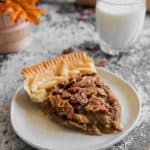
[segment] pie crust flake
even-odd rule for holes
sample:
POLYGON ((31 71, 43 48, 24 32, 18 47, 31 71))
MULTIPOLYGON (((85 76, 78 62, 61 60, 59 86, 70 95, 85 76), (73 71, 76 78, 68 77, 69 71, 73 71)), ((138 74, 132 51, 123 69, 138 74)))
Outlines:
POLYGON ((60 56, 52 60, 46 61, 38 65, 31 67, 25 68, 21 71, 24 79, 24 87, 30 97, 31 101, 35 103, 39 103, 43 109, 55 121, 68 127, 78 129, 83 131, 88 134, 93 135, 100 135, 106 133, 117 133, 121 131, 120 122, 121 112, 121 108, 119 103, 116 97, 114 96, 109 87, 102 82, 99 75, 96 70, 93 60, 89 57, 83 52, 79 52, 66 55, 60 56))

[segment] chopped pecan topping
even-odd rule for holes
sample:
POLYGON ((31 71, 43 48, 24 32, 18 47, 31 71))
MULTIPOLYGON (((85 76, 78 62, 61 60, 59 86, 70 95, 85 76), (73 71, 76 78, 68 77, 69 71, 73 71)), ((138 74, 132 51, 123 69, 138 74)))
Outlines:
POLYGON ((73 120, 74 120, 80 123, 89 123, 89 119, 83 114, 74 114, 73 116, 73 120))
POLYGON ((69 121, 69 124, 70 126, 78 128, 86 132, 87 130, 87 128, 86 124, 81 124, 77 122, 73 121, 69 121))
POLYGON ((108 86, 104 85, 104 84, 100 79, 98 75, 94 73, 90 74, 91 73, 87 74, 78 74, 75 78, 71 79, 67 82, 62 83, 50 91, 50 94, 48 102, 50 106, 51 107, 47 107, 47 109, 52 109, 54 114, 64 122, 68 122, 65 124, 68 126, 77 128, 82 130, 92 135, 99 135, 103 133, 111 133, 116 131, 120 131, 120 106, 118 102, 111 92, 108 86))
POLYGON ((81 91, 82 88, 78 87, 74 86, 76 87, 71 87, 67 90, 70 91, 72 93, 76 93, 80 91, 81 91))
POLYGON ((94 85, 96 81, 96 77, 94 76, 83 76, 81 80, 78 82, 76 82, 71 86, 76 87, 88 87, 92 85, 93 83, 94 85))
POLYGON ((88 104, 85 108, 88 112, 103 112, 108 113, 109 111, 109 105, 103 102, 101 99, 97 98, 93 97, 95 98, 91 98, 90 102, 88 104))
POLYGON ((69 103, 68 101, 64 100, 59 96, 58 95, 56 96, 50 96, 50 99, 49 100, 51 104, 51 107, 56 110, 57 113, 61 116, 65 116, 69 119, 71 119, 74 112, 73 108, 69 103))
POLYGON ((89 126, 87 132, 91 135, 102 135, 102 133, 99 128, 94 125, 93 126, 89 126))
POLYGON ((105 93, 104 89, 100 88, 98 88, 98 94, 105 97, 107 96, 106 91, 105 93))
POLYGON ((76 93, 75 96, 75 98, 77 101, 78 102, 82 105, 84 105, 88 103, 88 99, 86 95, 83 93, 76 93))
POLYGON ((90 88, 87 87, 82 89, 81 92, 85 93, 86 97, 87 96, 97 95, 97 88, 93 86, 94 87, 88 87, 90 88))
POLYGON ((72 95, 67 91, 65 89, 61 96, 62 99, 66 99, 71 97, 72 95))

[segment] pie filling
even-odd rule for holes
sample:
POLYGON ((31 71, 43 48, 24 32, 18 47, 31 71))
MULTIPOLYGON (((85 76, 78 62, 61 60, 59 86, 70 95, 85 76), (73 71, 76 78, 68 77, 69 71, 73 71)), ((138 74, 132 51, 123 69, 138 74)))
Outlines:
POLYGON ((58 84, 54 87, 51 89, 47 89, 48 97, 48 99, 43 102, 42 106, 51 117, 58 122, 68 127, 80 129, 81 130, 88 134, 95 135, 100 135, 104 133, 112 133, 121 131, 120 122, 120 111, 121 109, 119 104, 117 100, 113 95, 110 90, 108 86, 107 86, 101 81, 99 76, 95 73, 79 73, 77 76, 68 80, 58 84))

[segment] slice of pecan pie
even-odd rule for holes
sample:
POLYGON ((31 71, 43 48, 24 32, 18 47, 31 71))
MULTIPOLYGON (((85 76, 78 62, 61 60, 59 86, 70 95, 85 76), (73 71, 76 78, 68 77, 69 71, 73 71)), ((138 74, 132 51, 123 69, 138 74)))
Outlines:
POLYGON ((121 131, 120 122, 121 109, 119 103, 110 90, 109 87, 102 82, 99 75, 96 70, 93 60, 87 56, 85 52, 78 52, 80 53, 75 53, 58 57, 52 60, 47 61, 35 66, 23 69, 22 72, 24 80, 24 87, 30 97, 31 101, 40 104, 46 113, 50 115, 55 121, 68 127, 79 129, 89 134, 94 135, 100 135, 104 133, 112 133, 121 131))

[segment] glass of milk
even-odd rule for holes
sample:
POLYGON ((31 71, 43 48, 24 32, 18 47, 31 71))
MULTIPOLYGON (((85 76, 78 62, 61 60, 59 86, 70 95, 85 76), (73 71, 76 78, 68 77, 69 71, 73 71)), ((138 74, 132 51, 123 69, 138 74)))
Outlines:
POLYGON ((104 52, 111 55, 118 55, 119 53, 126 52, 124 53, 129 52, 130 49, 137 41, 142 30, 144 23, 146 11, 146 4, 145 0, 97 0, 96 9, 96 15, 97 29, 99 33, 100 37, 100 46, 103 52, 104 52))

